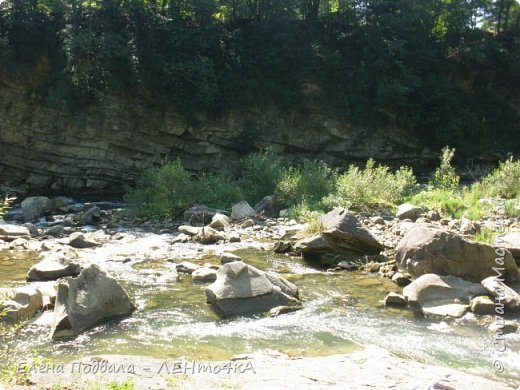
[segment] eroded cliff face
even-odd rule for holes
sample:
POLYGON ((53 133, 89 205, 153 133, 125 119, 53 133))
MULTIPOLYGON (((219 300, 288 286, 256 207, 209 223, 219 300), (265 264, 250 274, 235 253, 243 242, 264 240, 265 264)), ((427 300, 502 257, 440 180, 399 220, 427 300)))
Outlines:
POLYGON ((133 184, 147 167, 179 156, 187 169, 195 171, 216 171, 237 172, 240 168, 240 159, 248 153, 269 148, 289 158, 304 157, 323 160, 335 166, 344 167, 349 163, 363 161, 370 157, 391 165, 408 164, 419 170, 436 158, 434 154, 416 145, 411 137, 396 130, 354 129, 311 108, 306 108, 298 112, 281 112, 274 108, 237 113, 231 112, 218 119, 199 117, 195 123, 189 123, 181 116, 173 112, 149 108, 140 102, 110 98, 101 106, 88 108, 80 113, 71 113, 64 109, 51 108, 40 102, 35 94, 13 81, 0 82, 0 190, 28 194, 44 193, 79 194, 122 194, 125 184, 133 184))

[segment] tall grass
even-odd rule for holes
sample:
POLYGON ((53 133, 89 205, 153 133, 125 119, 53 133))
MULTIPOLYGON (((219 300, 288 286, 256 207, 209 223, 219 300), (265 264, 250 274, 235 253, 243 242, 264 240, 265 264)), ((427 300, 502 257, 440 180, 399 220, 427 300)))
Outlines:
POLYGON ((493 209, 489 202, 482 201, 483 198, 499 197, 510 199, 506 204, 506 214, 513 216, 520 215, 518 207, 520 196, 520 162, 506 161, 480 181, 464 187, 459 186, 459 177, 451 164, 455 150, 445 147, 440 157, 440 165, 433 173, 426 189, 420 192, 415 176, 410 168, 402 167, 395 171, 370 159, 363 168, 351 165, 342 175, 323 162, 305 160, 298 164, 289 164, 280 157, 268 151, 249 155, 242 162, 242 175, 238 178, 216 173, 197 175, 190 175, 178 160, 145 172, 135 189, 128 191, 127 198, 129 204, 138 214, 155 217, 175 217, 192 204, 201 203, 215 209, 229 209, 235 203, 245 198, 252 206, 266 195, 275 194, 282 207, 292 208, 291 216, 303 221, 315 220, 317 212, 325 212, 337 206, 355 210, 373 210, 393 207, 406 201, 419 205, 425 205, 446 215, 457 218, 464 216, 475 220, 483 217, 493 209))
POLYGON ((336 186, 333 192, 324 199, 324 203, 331 207, 340 206, 359 210, 383 207, 386 206, 393 206, 401 202, 416 190, 417 184, 416 179, 411 169, 407 167, 402 167, 395 172, 391 172, 388 166, 377 165, 373 159, 369 159, 364 169, 351 165, 348 170, 337 179, 336 186))
POLYGON ((333 191, 335 187, 337 179, 337 172, 328 167, 324 162, 318 161, 307 161, 298 166, 292 166, 285 169, 282 173, 277 183, 275 193, 281 204, 287 207, 303 203, 312 208, 321 208, 320 203, 322 199, 333 191))

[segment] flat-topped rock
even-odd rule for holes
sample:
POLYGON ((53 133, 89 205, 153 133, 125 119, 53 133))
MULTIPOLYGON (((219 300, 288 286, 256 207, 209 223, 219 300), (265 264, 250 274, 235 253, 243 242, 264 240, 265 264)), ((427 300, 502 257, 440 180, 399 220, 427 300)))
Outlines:
POLYGON ((418 277, 424 274, 433 273, 441 275, 453 275, 478 283, 487 277, 496 275, 494 267, 504 267, 503 273, 506 280, 512 281, 520 279, 520 273, 510 252, 501 250, 498 254, 493 246, 477 242, 469 241, 454 233, 432 224, 422 224, 416 223, 401 240, 396 249, 396 259, 399 268, 408 272, 414 277, 418 277), (495 262, 499 254, 503 257, 503 266, 495 262))
POLYGON ((22 237, 27 238, 31 237, 31 233, 27 227, 11 224, 0 224, 0 239, 6 241, 13 241, 18 238, 22 237))
POLYGON ((470 303, 471 299, 477 296, 484 295, 488 292, 479 284, 470 282, 466 280, 450 275, 424 274, 403 289, 403 294, 406 298, 409 306, 413 308, 421 311, 425 314, 431 314, 441 316, 461 317, 470 307, 470 303))

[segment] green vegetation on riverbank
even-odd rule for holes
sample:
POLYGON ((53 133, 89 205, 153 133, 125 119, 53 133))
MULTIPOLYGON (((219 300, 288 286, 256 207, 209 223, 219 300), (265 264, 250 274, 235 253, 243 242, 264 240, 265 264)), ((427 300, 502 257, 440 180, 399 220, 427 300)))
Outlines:
POLYGON ((179 160, 148 171, 144 175, 136 188, 128 190, 127 199, 131 209, 138 214, 150 217, 177 217, 189 206, 200 202, 212 208, 227 210, 236 202, 246 199, 253 205, 265 196, 274 194, 280 208, 290 208, 294 217, 301 220, 312 220, 320 213, 325 212, 336 206, 340 206, 359 211, 364 210, 391 209, 403 202, 426 206, 449 216, 458 218, 465 216, 471 219, 479 219, 494 207, 492 198, 504 199, 504 212, 510 216, 520 216, 520 161, 506 160, 486 176, 470 185, 459 186, 459 177, 450 163, 456 150, 445 147, 442 153, 439 166, 433 173, 427 186, 419 185, 411 169, 404 166, 394 172, 372 160, 368 161, 363 169, 352 165, 342 173, 329 167, 323 162, 304 160, 297 164, 291 164, 270 152, 249 155, 243 161, 242 175, 238 178, 217 174, 205 175, 190 175, 183 167, 179 160))

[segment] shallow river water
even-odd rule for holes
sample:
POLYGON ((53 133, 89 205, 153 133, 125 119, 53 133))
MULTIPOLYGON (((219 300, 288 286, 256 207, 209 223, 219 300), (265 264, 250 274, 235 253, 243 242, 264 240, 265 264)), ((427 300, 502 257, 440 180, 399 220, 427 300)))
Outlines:
MULTIPOLYGON (((167 359, 183 357, 200 360, 225 360, 236 354, 265 350, 275 350, 294 356, 316 356, 350 352, 361 349, 366 345, 382 347, 400 356, 425 363, 449 366, 495 379, 512 379, 520 376, 520 336, 507 335, 507 350, 500 354, 493 348, 493 335, 483 327, 484 322, 492 319, 475 318, 471 313, 459 320, 445 320, 419 317, 409 310, 385 308, 380 302, 389 291, 401 291, 392 282, 377 275, 358 272, 326 273, 298 258, 283 256, 260 250, 243 250, 235 252, 248 263, 264 270, 276 271, 299 286, 304 309, 296 312, 275 317, 240 318, 220 320, 206 303, 202 285, 193 285, 189 274, 163 283, 149 282, 146 273, 171 274, 174 264, 166 261, 152 261, 139 263, 133 266, 136 275, 120 280, 139 307, 134 315, 119 322, 100 325, 73 340, 63 341, 51 341, 47 330, 26 328, 19 337, 18 344, 23 354, 33 351, 54 361, 68 361, 88 355, 105 354, 121 354, 144 355, 167 359), (497 356, 505 363, 506 371, 498 373, 493 370, 492 363, 497 356)), ((11 252, 0 252, 0 287, 23 284, 28 267, 38 260, 36 255, 15 255, 11 252)), ((211 260, 206 258, 198 263, 211 260)))

